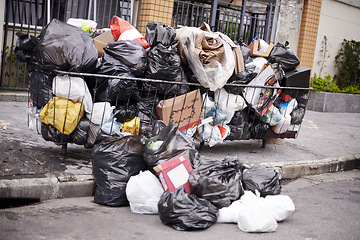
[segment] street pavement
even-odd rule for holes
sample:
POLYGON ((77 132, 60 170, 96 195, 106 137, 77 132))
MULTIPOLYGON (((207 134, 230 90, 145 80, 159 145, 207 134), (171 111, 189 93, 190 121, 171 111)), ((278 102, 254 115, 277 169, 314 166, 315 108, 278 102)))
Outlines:
MULTIPOLYGON (((45 141, 42 136, 28 127, 27 102, 12 102, 0 101, 0 160, 0 198, 24 198, 42 200, 58 198, 92 196, 94 187, 91 163, 92 150, 73 144, 69 144, 66 155, 62 155, 62 148, 52 142, 45 141)), ((228 156, 238 157, 247 166, 264 166, 278 170, 284 179, 298 178, 304 176, 359 168, 360 162, 360 113, 327 113, 306 111, 297 139, 278 139, 274 141, 269 141, 265 148, 261 148, 261 141, 256 140, 227 141, 212 147, 205 146, 199 151, 202 158, 223 159, 228 156)))
POLYGON ((15 208, 0 209, 0 239, 22 240, 45 239, 62 240, 75 239, 98 240, 128 239, 181 240, 185 239, 208 240, 230 239, 269 240, 327 240, 331 239, 352 240, 358 240, 360 235, 360 171, 356 170, 349 171, 307 176, 283 184, 281 194, 290 196, 295 206, 295 212, 283 221, 278 223, 277 231, 270 233, 247 233, 240 230, 235 223, 216 223, 206 230, 192 231, 177 231, 163 224, 158 215, 143 215, 132 213, 129 207, 107 207, 93 203, 93 197, 70 198, 46 200, 42 203, 15 208))

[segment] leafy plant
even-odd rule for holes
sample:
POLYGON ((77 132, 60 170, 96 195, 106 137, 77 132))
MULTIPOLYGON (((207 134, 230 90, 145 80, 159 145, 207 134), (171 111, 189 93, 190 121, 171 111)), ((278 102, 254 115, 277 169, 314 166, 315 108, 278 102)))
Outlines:
POLYGON ((17 86, 17 85, 16 81, 21 82, 25 79, 25 85, 26 87, 29 81, 29 74, 24 63, 19 62, 17 58, 14 53, 14 52, 15 51, 8 46, 6 47, 5 56, 5 68, 4 77, 8 78, 8 85, 11 86, 17 86))
POLYGON ((336 81, 338 86, 342 89, 351 86, 360 86, 360 42, 353 40, 349 41, 344 39, 342 43, 338 54, 335 58, 335 63, 338 70, 338 74, 334 76, 335 81, 336 81))
POLYGON ((319 76, 316 75, 316 73, 313 74, 315 75, 311 78, 310 87, 312 87, 314 91, 334 92, 340 92, 340 90, 336 83, 332 81, 332 76, 329 74, 327 75, 323 78, 319 76))
POLYGON ((330 58, 329 50, 331 47, 331 45, 326 36, 324 36, 324 37, 321 44, 321 49, 319 50, 321 57, 321 58, 318 62, 319 65, 320 63, 319 77, 323 76, 322 75, 323 70, 327 67, 326 62, 328 58, 330 58))

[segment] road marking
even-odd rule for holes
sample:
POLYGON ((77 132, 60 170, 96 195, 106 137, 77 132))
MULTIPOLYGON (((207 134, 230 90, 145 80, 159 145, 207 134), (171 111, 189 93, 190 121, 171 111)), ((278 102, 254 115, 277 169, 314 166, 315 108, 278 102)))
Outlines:
POLYGON ((306 120, 309 124, 311 128, 315 129, 319 129, 314 122, 310 120, 306 120))

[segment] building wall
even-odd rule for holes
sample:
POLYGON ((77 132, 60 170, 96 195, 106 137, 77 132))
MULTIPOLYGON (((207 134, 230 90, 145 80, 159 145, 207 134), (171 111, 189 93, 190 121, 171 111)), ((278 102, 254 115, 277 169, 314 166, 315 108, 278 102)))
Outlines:
POLYGON ((289 48, 295 52, 297 52, 299 39, 299 35, 302 15, 304 0, 295 1, 293 0, 281 0, 280 4, 280 8, 278 21, 277 26, 275 39, 275 43, 285 43, 287 40, 289 43, 289 48))
POLYGON ((312 69, 314 60, 315 46, 317 39, 318 27, 320 15, 322 0, 305 0, 304 3, 300 29, 299 42, 297 52, 297 54, 301 62, 300 65, 308 68, 312 69))
POLYGON ((327 0, 323 0, 320 15, 319 27, 317 36, 314 60, 312 67, 313 73, 324 76, 329 74, 333 76, 337 71, 335 64, 335 57, 338 53, 343 39, 360 41, 360 5, 352 4, 349 0, 347 5, 345 1, 327 0), (324 51, 324 36, 327 40, 327 52, 324 51))
POLYGON ((171 22, 173 10, 173 0, 142 0, 140 16, 139 21, 139 26, 138 30, 143 34, 145 34, 146 28, 146 24, 151 21, 160 22, 166 25, 171 25, 171 22))

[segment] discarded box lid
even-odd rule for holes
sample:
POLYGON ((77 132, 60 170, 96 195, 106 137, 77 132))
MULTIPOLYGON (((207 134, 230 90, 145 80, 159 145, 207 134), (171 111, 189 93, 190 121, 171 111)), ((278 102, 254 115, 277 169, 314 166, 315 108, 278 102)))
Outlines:
POLYGON ((102 48, 106 47, 107 44, 114 41, 114 39, 111 33, 111 30, 108 30, 98 36, 94 38, 94 43, 98 51, 98 53, 99 57, 103 52, 104 54, 104 49, 102 48))
POLYGON ((273 43, 270 43, 266 51, 260 51, 260 40, 254 40, 250 43, 249 47, 251 50, 251 56, 254 57, 268 57, 270 53, 273 48, 273 43))
POLYGON ((175 157, 152 168, 157 172, 164 190, 165 191, 173 191, 177 189, 182 186, 184 186, 186 192, 191 194, 190 185, 188 181, 190 172, 193 170, 190 162, 185 153, 183 153, 175 157))

